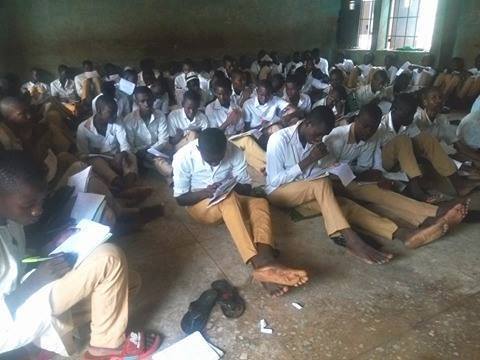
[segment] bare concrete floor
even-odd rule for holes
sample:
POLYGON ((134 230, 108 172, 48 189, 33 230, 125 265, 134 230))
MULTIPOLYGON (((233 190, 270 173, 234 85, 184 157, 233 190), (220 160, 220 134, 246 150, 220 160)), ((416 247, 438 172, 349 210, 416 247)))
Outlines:
POLYGON ((131 267, 140 272, 143 278, 143 288, 136 301, 136 308, 132 315, 132 326, 139 326, 157 331, 163 335, 163 348, 181 339, 184 335, 180 328, 180 321, 190 302, 194 300, 216 279, 225 278, 237 286, 248 304, 245 314, 237 320, 226 319, 219 308, 215 308, 204 334, 206 338, 226 352, 226 359, 480 359, 480 224, 461 225, 455 232, 432 244, 414 251, 407 250, 398 242, 385 243, 385 248, 397 255, 390 264, 379 266, 368 265, 350 256, 329 240, 319 217, 293 224, 287 214, 277 209, 272 209, 275 238, 283 261, 290 265, 309 269, 311 280, 305 287, 295 289, 280 299, 270 299, 259 284, 251 282, 249 268, 243 264, 224 225, 206 226, 194 223, 181 208, 176 205, 169 191, 157 177, 149 177, 149 181, 161 186, 154 197, 166 203, 166 216, 149 224, 140 233, 121 239, 127 243, 126 248, 131 267), (264 317, 274 330, 272 335, 259 333, 258 323, 264 317), (290 304, 296 300, 306 306, 300 312, 290 304))

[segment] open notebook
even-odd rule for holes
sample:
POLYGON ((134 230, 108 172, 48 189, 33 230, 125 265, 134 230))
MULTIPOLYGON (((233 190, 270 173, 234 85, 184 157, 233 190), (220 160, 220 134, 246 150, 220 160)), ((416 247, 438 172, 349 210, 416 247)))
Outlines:
POLYGON ((76 227, 78 231, 72 235, 53 251, 49 254, 51 255, 59 253, 72 253, 76 255, 76 261, 74 268, 78 267, 86 257, 92 253, 95 248, 108 240, 111 236, 110 227, 103 225, 87 219, 83 219, 78 223, 76 227))
POLYGON ((152 360, 217 360, 223 357, 224 352, 206 341, 199 331, 197 331, 188 336, 167 348, 156 353, 152 356, 152 360))

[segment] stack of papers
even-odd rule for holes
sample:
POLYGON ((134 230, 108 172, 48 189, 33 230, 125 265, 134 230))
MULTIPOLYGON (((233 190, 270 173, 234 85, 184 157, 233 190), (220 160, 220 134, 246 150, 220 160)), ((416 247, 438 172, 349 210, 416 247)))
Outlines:
POLYGON ((237 184, 236 177, 229 177, 222 181, 220 185, 216 190, 214 195, 211 199, 207 207, 208 208, 219 203, 224 200, 237 184))
POLYGON ((51 255, 59 253, 71 253, 76 254, 76 261, 74 268, 78 267, 82 262, 89 255, 100 245, 108 240, 111 236, 110 227, 86 219, 82 219, 75 227, 79 230, 71 236, 49 254, 51 255))
POLYGON ((202 335, 197 331, 167 348, 152 355, 152 360, 193 360, 191 359, 200 360, 217 360, 223 357, 224 352, 206 341, 202 335))

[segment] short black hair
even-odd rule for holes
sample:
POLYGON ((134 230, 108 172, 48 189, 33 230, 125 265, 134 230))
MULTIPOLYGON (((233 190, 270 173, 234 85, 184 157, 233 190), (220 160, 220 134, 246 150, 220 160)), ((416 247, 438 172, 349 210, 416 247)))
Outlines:
POLYGON ((361 107, 359 112, 359 116, 366 113, 366 114, 377 122, 380 123, 383 114, 382 111, 378 105, 374 102, 371 102, 361 107))
POLYGON ((219 154, 225 152, 227 144, 227 140, 224 132, 217 128, 207 128, 200 133, 198 140, 198 144, 200 151, 209 154, 219 154))
POLYGON ((268 80, 263 79, 265 80, 259 80, 257 87, 263 87, 268 91, 271 93, 273 93, 273 88, 272 83, 268 80))
POLYGON ((335 126, 335 116, 332 110, 326 106, 318 106, 313 109, 310 113, 306 115, 306 121, 315 126, 319 126, 323 124, 327 129, 331 131, 335 126))
POLYGON ((238 69, 233 69, 230 75, 232 79, 235 77, 240 76, 238 77, 243 77, 244 75, 243 71, 242 71, 238 69))
POLYGON ((337 68, 332 68, 334 69, 331 69, 329 73, 330 77, 332 77, 332 75, 336 74, 342 77, 343 78, 345 77, 343 71, 337 68))
POLYGON ((20 150, 9 150, 7 151, 0 151, 0 192, 3 193, 18 191, 18 184, 26 184, 31 185, 37 188, 42 189, 46 187, 46 174, 45 169, 41 167, 35 160, 25 152, 20 150))
POLYGON ((227 78, 225 77, 221 77, 217 79, 216 80, 214 84, 214 89, 219 88, 219 87, 231 91, 231 81, 227 78))
POLYGON ((282 87, 285 83, 285 79, 282 74, 277 73, 273 75, 272 74, 270 81, 275 92, 276 91, 277 91, 282 88, 282 87))
POLYGON ((85 60, 82 62, 82 66, 86 66, 87 65, 93 67, 93 62, 89 60, 85 60))
POLYGON ((332 87, 330 91, 336 91, 342 99, 346 99, 347 97, 347 93, 346 89, 343 85, 339 85, 341 86, 332 87))
POLYGON ((294 74, 291 74, 286 77, 285 83, 293 83, 298 88, 302 87, 301 86, 300 82, 299 77, 294 74))
POLYGON ((114 98, 110 96, 106 95, 103 95, 99 96, 95 103, 96 111, 99 112, 106 106, 108 106, 112 108, 113 109, 117 109, 117 104, 114 98))
POLYGON ((114 81, 106 81, 102 83, 101 88, 102 95, 111 96, 109 97, 114 97, 115 95, 116 90, 115 83, 114 81))
POLYGON ((146 86, 137 86, 134 91, 134 93, 133 93, 135 97, 140 94, 148 95, 153 97, 153 93, 152 93, 151 89, 146 86))
POLYGON ((388 81, 389 80, 388 73, 383 69, 379 69, 373 73, 373 77, 376 78, 378 78, 380 75, 384 81, 388 81))
POLYGON ((397 95, 396 95, 393 101, 392 105, 392 109, 397 109, 406 107, 412 112, 416 110, 418 106, 418 102, 416 97, 412 94, 408 93, 401 93, 397 95))
POLYGON ((198 92, 190 90, 187 90, 184 94, 182 104, 187 100, 189 100, 195 102, 196 104, 200 104, 201 100, 201 96, 198 92))
POLYGON ((63 70, 67 71, 69 70, 68 66, 64 64, 60 64, 57 69, 59 73, 60 72, 63 70))

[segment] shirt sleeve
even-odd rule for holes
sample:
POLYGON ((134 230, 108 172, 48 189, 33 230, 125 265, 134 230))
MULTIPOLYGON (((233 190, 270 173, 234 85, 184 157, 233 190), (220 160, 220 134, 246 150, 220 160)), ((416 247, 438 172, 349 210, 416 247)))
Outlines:
POLYGON ((184 156, 182 149, 174 155, 172 165, 173 169, 174 191, 174 197, 178 197, 191 191, 191 187, 192 170, 190 167, 189 158, 184 156))
POLYGON ((123 125, 117 123, 116 125, 115 123, 115 136, 119 145, 120 149, 121 152, 125 151, 129 151, 131 150, 131 146, 127 138, 126 130, 125 129, 123 125))
POLYGON ((234 153, 233 165, 232 174, 236 179, 239 184, 251 184, 251 179, 247 171, 247 163, 245 157, 244 152, 242 151, 233 144, 229 144, 231 148, 234 153))
POLYGON ((271 136, 268 142, 266 155, 267 161, 267 178, 270 186, 277 187, 289 183, 293 181, 303 173, 298 164, 296 164, 286 169, 285 152, 283 140, 280 136, 271 136))
POLYGON ((244 121, 245 123, 249 123, 250 124, 252 120, 252 115, 249 109, 249 104, 248 106, 249 101, 247 99, 243 105, 244 121))
POLYGON ((174 137, 176 134, 176 129, 174 115, 175 117, 175 112, 172 112, 168 115, 167 120, 167 125, 168 133, 169 137, 174 137))
POLYGON ((83 155, 86 155, 90 153, 88 136, 86 132, 87 131, 82 123, 78 128, 77 133, 76 141, 77 147, 78 152, 83 155))
POLYGON ((164 114, 160 113, 155 115, 160 117, 160 119, 158 123, 157 133, 157 137, 158 139, 156 143, 151 146, 154 147, 160 147, 168 143, 169 137, 168 129, 167 125, 167 121, 164 114))
POLYGON ((58 90, 56 86, 54 86, 54 82, 53 81, 50 87, 50 93, 52 97, 58 97, 56 96, 60 94, 59 93, 58 90))

